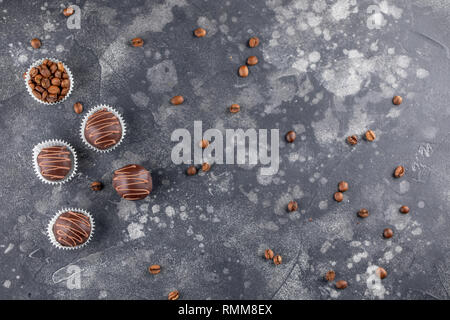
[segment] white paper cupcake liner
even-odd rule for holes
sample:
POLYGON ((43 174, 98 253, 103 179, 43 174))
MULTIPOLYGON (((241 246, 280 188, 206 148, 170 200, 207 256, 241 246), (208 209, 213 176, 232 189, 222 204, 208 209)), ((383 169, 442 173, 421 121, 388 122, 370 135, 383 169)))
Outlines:
POLYGON ((84 117, 81 124, 80 131, 80 136, 82 140, 87 146, 93 150, 98 152, 105 153, 109 152, 113 150, 121 144, 126 134, 126 125, 121 114, 113 108, 107 105, 101 104, 89 110, 84 117), (87 121, 90 116, 101 109, 106 109, 114 114, 118 118, 122 128, 122 135, 119 141, 115 145, 103 150, 95 147, 88 142, 85 137, 84 132, 85 127, 87 121))
POLYGON ((40 103, 48 105, 52 105, 64 102, 70 95, 73 90, 73 88, 75 84, 71 71, 64 62, 54 58, 43 58, 34 62, 28 69, 26 73, 25 79, 25 83, 27 90, 29 94, 34 100, 39 102, 40 103), (29 71, 34 67, 36 67, 42 64, 45 59, 47 59, 57 63, 59 62, 63 63, 65 69, 69 77, 70 83, 69 91, 68 92, 64 98, 59 101, 50 103, 39 99, 34 96, 32 92, 33 91, 29 85, 28 84, 29 79, 30 81, 30 76, 29 71))
POLYGON ((63 208, 56 213, 49 222, 47 228, 47 235, 52 245, 59 249, 68 250, 72 250, 79 249, 85 246, 89 243, 93 236, 95 227, 95 223, 90 213, 84 209, 76 208, 63 208), (71 247, 61 245, 56 239, 53 233, 53 226, 59 216, 65 212, 69 212, 67 211, 71 211, 84 214, 89 218, 91 225, 91 231, 89 236, 87 240, 82 244, 77 246, 71 247))
POLYGON ((71 180, 75 175, 77 171, 77 156, 75 151, 73 147, 68 143, 62 140, 52 139, 54 140, 47 140, 38 144, 38 145, 34 146, 33 151, 33 162, 34 170, 39 179, 43 182, 49 184, 63 184, 71 180), (52 181, 47 179, 41 174, 37 159, 40 152, 45 148, 54 146, 64 146, 68 148, 72 155, 72 167, 71 169, 64 179, 57 181, 52 181))

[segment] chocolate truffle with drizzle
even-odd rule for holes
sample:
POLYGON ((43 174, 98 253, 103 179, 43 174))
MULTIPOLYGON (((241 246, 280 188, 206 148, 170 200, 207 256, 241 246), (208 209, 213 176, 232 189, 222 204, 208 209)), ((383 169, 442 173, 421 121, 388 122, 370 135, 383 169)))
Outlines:
POLYGON ((118 143, 122 137, 122 128, 121 123, 119 119, 114 113, 107 109, 103 108, 90 115, 86 122, 84 129, 84 135, 87 142, 97 149, 104 150, 108 149, 112 147, 118 143))
POLYGON ((50 146, 42 149, 37 157, 37 161, 40 171, 41 175, 46 179, 52 181, 60 181, 64 179, 71 170, 72 168, 71 151, 65 146, 50 146))
POLYGON ((91 235, 93 228, 93 224, 90 217, 83 213, 73 210, 69 210, 60 214, 56 219, 51 226, 52 237, 60 246, 69 248, 80 247, 87 243, 91 235))
POLYGON ((127 200, 139 200, 143 199, 151 193, 152 189, 152 179, 149 171, 143 167, 139 165, 135 164, 131 164, 114 171, 113 182, 113 186, 117 192, 120 196, 127 200))

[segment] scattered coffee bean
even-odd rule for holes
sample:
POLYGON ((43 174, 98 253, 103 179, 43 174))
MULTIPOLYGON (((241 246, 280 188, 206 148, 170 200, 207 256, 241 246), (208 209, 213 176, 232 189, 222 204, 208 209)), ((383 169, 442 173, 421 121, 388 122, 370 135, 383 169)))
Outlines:
POLYGON ((290 143, 294 142, 296 138, 296 133, 293 131, 289 131, 286 135, 285 137, 287 142, 290 143))
POLYGON ((248 67, 245 65, 243 65, 239 67, 239 76, 242 77, 247 77, 249 73, 248 67))
POLYGON ((290 201, 288 204, 288 211, 290 212, 297 211, 298 209, 298 203, 295 201, 290 201))
POLYGON ((151 265, 148 269, 151 274, 156 274, 160 273, 161 270, 161 266, 159 265, 151 265))
POLYGON ((31 43, 31 46, 35 49, 37 49, 41 47, 41 41, 39 39, 35 38, 33 38, 30 43, 31 43))
POLYGON ((368 141, 374 141, 376 138, 376 136, 374 132, 375 131, 369 130, 365 133, 365 139, 368 141))
POLYGON ((386 228, 385 230, 384 228, 383 235, 386 239, 387 237, 387 239, 392 237, 393 235, 393 230, 390 228, 386 228))
POLYGON ((335 287, 338 289, 344 289, 348 287, 348 285, 347 281, 343 280, 340 280, 336 282, 335 287))
POLYGON ((258 58, 255 56, 251 56, 247 59, 247 63, 249 66, 253 66, 257 64, 258 62, 258 58))
POLYGON ((341 192, 343 192, 347 191, 349 187, 347 182, 346 181, 343 181, 339 182, 338 186, 338 190, 341 192))
MULTIPOLYGON (((75 113, 79 114, 83 112, 83 106, 80 102, 76 102, 73 107, 75 112, 75 113)), ((56 79, 55 77, 54 79, 56 79)))
POLYGON ((200 27, 194 30, 194 35, 199 38, 202 37, 206 36, 206 30, 200 27))
POLYGON ((230 107, 230 112, 232 113, 236 113, 240 111, 240 105, 236 104, 232 104, 230 107))
POLYGON ((45 102, 51 103, 59 101, 65 98, 70 88, 70 81, 69 76, 66 71, 63 64, 60 62, 57 63, 45 58, 41 65, 34 67, 29 70, 30 79, 27 83, 31 89, 33 94, 36 98, 45 102))
POLYGON ((177 300, 179 298, 179 294, 178 290, 173 290, 175 291, 170 292, 168 296, 168 300, 177 300))
POLYGON ((187 175, 192 176, 196 174, 197 172, 197 168, 193 165, 189 167, 188 167, 187 171, 187 175))
POLYGON ((330 282, 333 281, 334 281, 335 277, 335 271, 331 270, 327 272, 325 276, 325 280, 330 282))
POLYGON ((383 279, 387 277, 387 272, 384 268, 380 267, 378 267, 376 271, 376 275, 381 279, 383 279))
POLYGON ((103 187, 102 183, 98 181, 94 181, 96 182, 92 182, 91 185, 92 186, 90 186, 93 191, 100 191, 103 187))
POLYGON ((175 105, 179 105, 183 103, 184 101, 184 100, 183 96, 179 95, 178 95, 176 96, 175 96, 170 100, 171 104, 175 105))
POLYGON ((253 37, 249 39, 248 43, 249 47, 253 48, 258 46, 260 41, 258 37, 253 37))
POLYGON ((334 195, 334 197, 335 201, 339 202, 343 201, 344 197, 342 192, 336 192, 334 195))
POLYGON ((408 214, 410 210, 408 206, 401 206, 400 208, 400 212, 404 214, 408 214))
POLYGON ((202 170, 203 172, 207 172, 209 171, 211 167, 209 163, 206 162, 202 164, 202 170))
POLYGON ((348 136, 347 138, 347 142, 351 145, 356 145, 358 141, 357 136, 353 135, 352 136, 348 136))
POLYGON ((142 38, 136 37, 131 40, 131 43, 133 47, 142 47, 144 43, 143 39, 142 38))
POLYGON ((274 252, 270 249, 266 249, 264 254, 266 259, 268 260, 272 260, 274 256, 274 252))
POLYGON ((400 96, 394 96, 392 101, 394 105, 400 105, 402 102, 402 97, 400 96))
POLYGON ((362 218, 367 218, 369 215, 369 211, 367 209, 363 208, 358 211, 358 216, 362 218))
POLYGON ((275 265, 280 265, 282 262, 282 257, 279 255, 277 255, 273 257, 273 261, 275 265))
POLYGON ((405 171, 404 167, 400 165, 401 166, 397 166, 394 172, 394 176, 395 178, 399 178, 403 176, 404 176, 405 172, 405 171))
POLYGON ((207 148, 209 145, 209 141, 205 139, 203 139, 199 142, 199 146, 203 149, 207 148))
POLYGON ((63 12, 64 16, 68 17, 72 15, 74 13, 74 9, 72 7, 68 7, 64 9, 63 12))

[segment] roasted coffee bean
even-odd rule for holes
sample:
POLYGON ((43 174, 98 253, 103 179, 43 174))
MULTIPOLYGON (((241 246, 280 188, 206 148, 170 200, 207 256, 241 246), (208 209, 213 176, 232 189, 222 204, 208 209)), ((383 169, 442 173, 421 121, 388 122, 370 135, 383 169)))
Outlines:
POLYGON ((205 139, 203 139, 199 142, 199 146, 203 149, 207 148, 209 145, 209 141, 205 139))
POLYGON ((47 102, 52 103, 56 102, 57 100, 57 96, 55 95, 48 95, 48 97, 46 99, 47 102))
POLYGON ((335 201, 339 202, 343 201, 344 197, 342 192, 336 192, 334 195, 334 197, 335 201))
POLYGON ((280 265, 282 262, 282 257, 279 255, 277 255, 273 257, 273 261, 275 265, 280 265))
POLYGON ((33 48, 36 49, 40 48, 41 46, 41 41, 39 39, 35 38, 33 38, 30 43, 33 48))
POLYGON ((151 265, 148 269, 151 274, 156 274, 160 273, 161 270, 161 266, 159 265, 151 265))
POLYGON ((64 71, 63 73, 62 71, 62 78, 64 79, 68 79, 69 78, 68 74, 64 71))
POLYGON ((362 218, 367 218, 369 215, 369 211, 367 209, 363 208, 358 211, 358 216, 362 218))
POLYGON ((351 145, 356 145, 358 141, 357 136, 353 135, 352 136, 348 136, 347 138, 347 142, 351 145))
POLYGON ((348 285, 347 281, 343 280, 340 280, 336 282, 335 287, 338 289, 344 289, 348 287, 348 285))
POLYGON ((236 104, 232 104, 230 107, 230 112, 232 113, 236 113, 240 111, 240 105, 236 104))
POLYGON ((376 138, 376 136, 374 132, 375 131, 369 130, 365 133, 365 139, 368 141, 374 141, 376 138))
POLYGON ((32 81, 31 79, 28 83, 28 84, 33 91, 35 87, 35 85, 32 81))
POLYGON ((386 228, 385 230, 384 228, 383 234, 384 238, 391 238, 393 235, 394 234, 392 229, 390 228, 386 228))
POLYGON ((72 7, 68 7, 64 9, 63 12, 64 16, 68 17, 72 15, 74 13, 74 9, 72 7))
POLYGON ((60 88, 57 86, 53 86, 53 85, 49 87, 48 90, 49 94, 51 94, 58 95, 60 92, 60 88))
POLYGON ((294 131, 290 131, 286 134, 285 138, 288 143, 291 143, 295 141, 296 137, 296 133, 294 131))
POLYGON ((42 97, 40 93, 36 90, 33 90, 32 92, 34 96, 38 99, 42 99, 42 97))
POLYGON ((177 290, 173 290, 175 291, 170 292, 168 296, 168 300, 177 300, 179 297, 179 292, 177 290))
POLYGON ((176 96, 175 96, 170 100, 171 104, 175 105, 179 105, 183 103, 184 101, 184 100, 183 96, 179 95, 178 95, 176 96))
POLYGON ((288 211, 293 212, 293 211, 297 211, 298 209, 298 203, 295 201, 290 201, 288 204, 288 211))
POLYGON ((51 74, 51 73, 47 66, 43 66, 42 68, 41 66, 40 73, 44 78, 48 78, 51 74))
POLYGON ((39 74, 34 77, 34 82, 39 85, 40 85, 43 78, 42 75, 39 74))
POLYGON ((54 74, 55 77, 61 79, 62 77, 62 72, 58 70, 58 72, 57 70, 54 74))
POLYGON ((41 86, 46 89, 50 87, 51 84, 49 79, 47 78, 45 78, 41 80, 41 86))
POLYGON ((376 275, 381 279, 383 279, 387 277, 387 272, 384 268, 380 267, 378 267, 376 271, 376 275))
POLYGON ((192 176, 196 174, 197 173, 197 169, 196 167, 192 165, 193 166, 188 167, 187 171, 187 175, 192 176))
POLYGON ((52 74, 53 74, 57 71, 58 67, 57 64, 54 63, 50 65, 49 68, 52 74))
POLYGON ((392 101, 394 105, 400 105, 402 102, 402 97, 400 96, 394 96, 392 101))
POLYGON ((60 79, 56 77, 51 79, 51 84, 55 86, 60 86, 61 84, 61 79, 60 79))
POLYGON ((30 73, 30 77, 33 78, 38 75, 39 71, 37 68, 33 67, 32 69, 31 67, 30 73))
POLYGON ((62 62, 58 62, 57 65, 57 67, 58 71, 63 72, 61 73, 65 72, 65 70, 64 66, 62 62))
POLYGON ((42 94, 42 100, 46 100, 46 99, 48 95, 48 91, 44 91, 42 94))
POLYGON ((194 30, 194 35, 199 38, 202 37, 206 36, 206 30, 200 27, 194 30))
POLYGON ((137 38, 133 38, 131 41, 132 46, 135 47, 142 47, 144 43, 143 39, 138 37, 137 38))
POLYGON ((327 272, 325 276, 325 280, 330 282, 333 281, 334 281, 335 277, 335 271, 331 270, 327 272))
POLYGON ((239 67, 239 76, 242 77, 247 77, 249 73, 248 67, 245 65, 243 65, 239 67))
POLYGON ((403 176, 404 176, 405 172, 405 171, 404 167, 400 165, 399 167, 398 165, 394 171, 394 176, 395 178, 399 178, 403 176))
POLYGON ((339 182, 338 186, 338 190, 341 192, 343 192, 347 191, 349 187, 347 182, 346 181, 343 181, 339 182))
POLYGON ((75 113, 80 114, 83 112, 83 106, 80 102, 76 102, 73 107, 75 112, 75 113))
POLYGON ((255 37, 253 37, 249 39, 248 43, 249 47, 253 48, 258 46, 260 41, 259 42, 259 38, 255 37))
POLYGON ((41 93, 45 91, 45 89, 38 85, 36 87, 35 85, 35 90, 36 90, 41 93))
POLYGON ((272 260, 274 256, 274 252, 270 249, 266 249, 264 254, 266 259, 268 260, 272 260))
POLYGON ((202 164, 202 171, 207 172, 210 170, 211 166, 209 163, 206 162, 202 164))
POLYGON ((405 206, 401 206, 400 208, 400 212, 404 214, 410 213, 408 212, 410 211, 409 207, 404 205, 405 206))
POLYGON ((248 56, 247 63, 249 66, 253 66, 257 64, 258 62, 258 58, 255 56, 250 56, 249 58, 248 56))
POLYGON ((70 88, 62 88, 61 91, 60 95, 63 96, 64 96, 68 93, 69 89, 70 88))
POLYGON ((91 186, 90 186, 93 191, 99 191, 103 188, 103 184, 102 183, 98 181, 95 181, 91 183, 91 186))
POLYGON ((62 79, 61 86, 61 87, 65 88, 69 88, 70 84, 70 80, 68 79, 64 79, 63 81, 62 79))

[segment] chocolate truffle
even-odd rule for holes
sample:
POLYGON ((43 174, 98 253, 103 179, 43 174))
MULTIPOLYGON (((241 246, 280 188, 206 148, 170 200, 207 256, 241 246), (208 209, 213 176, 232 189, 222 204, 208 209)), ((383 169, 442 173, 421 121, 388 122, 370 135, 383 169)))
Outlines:
POLYGON ((40 152, 37 157, 37 162, 40 169, 41 175, 46 179, 52 181, 59 181, 65 178, 72 168, 71 151, 65 146, 53 146, 51 147, 43 148, 40 152))
POLYGON ((150 174, 148 170, 143 167, 135 164, 131 164, 114 171, 113 182, 113 186, 117 192, 120 196, 127 200, 140 200, 145 198, 152 190, 152 179, 150 174))
POLYGON ((84 135, 88 143, 97 148, 103 150, 107 149, 117 144, 120 140, 122 136, 122 127, 119 118, 109 110, 105 108, 100 110, 99 110, 88 117, 84 130, 84 135))
POLYGON ((55 239, 59 244, 65 247, 74 247, 79 246, 87 242, 91 234, 92 230, 92 224, 89 216, 82 213, 72 211, 68 211, 63 213, 57 218, 52 227, 52 231, 55 239))

